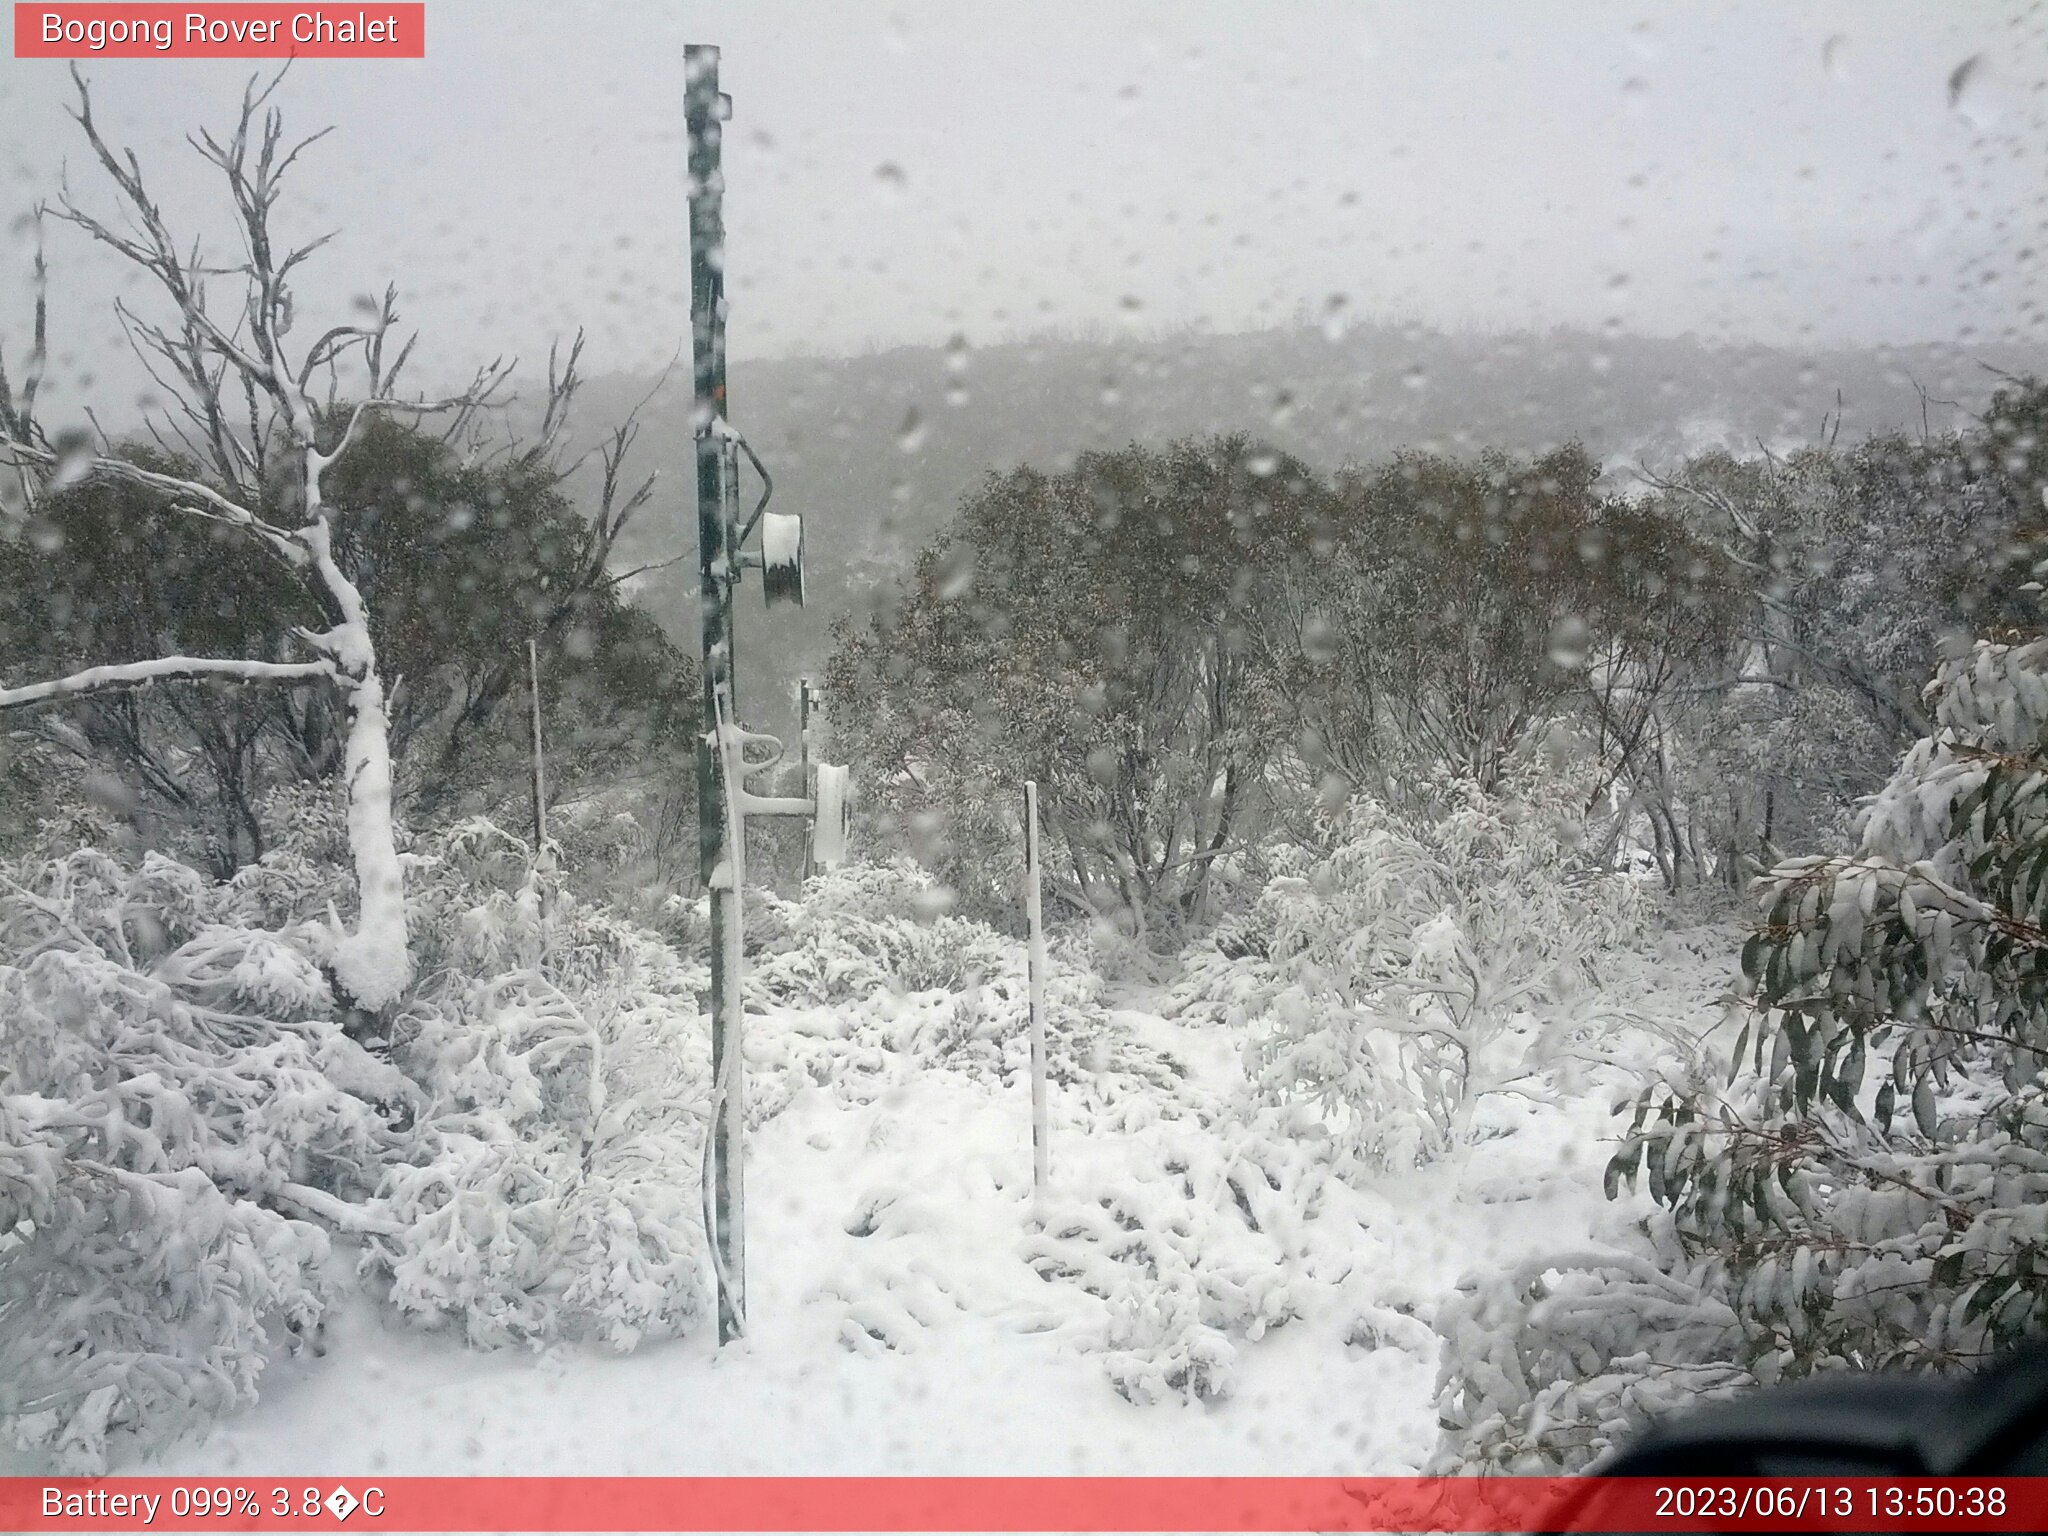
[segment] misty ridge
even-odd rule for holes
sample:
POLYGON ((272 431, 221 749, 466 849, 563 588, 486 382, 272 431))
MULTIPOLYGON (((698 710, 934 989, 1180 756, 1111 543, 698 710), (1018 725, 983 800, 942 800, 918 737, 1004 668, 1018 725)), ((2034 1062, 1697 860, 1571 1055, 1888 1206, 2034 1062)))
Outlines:
MULTIPOLYGON (((1705 449, 1786 452, 1836 433, 1843 444, 1890 432, 1939 434, 1965 424, 2006 377, 2048 372, 2048 346, 1925 344, 1812 348, 1556 329, 1503 334, 1449 331, 1332 313, 1290 328, 1229 334, 1061 335, 986 345, 899 346, 843 357, 732 361, 732 409, 775 477, 774 506, 806 517, 807 608, 744 617, 762 636, 751 706, 775 715, 796 678, 823 668, 833 620, 887 602, 899 574, 946 526, 984 477, 1026 464, 1056 473, 1082 452, 1241 431, 1326 473, 1418 448, 1467 459, 1488 448, 1527 458, 1571 440, 1585 445, 1625 494, 1638 464, 1664 470, 1705 449)), ((640 580, 635 597, 671 634, 689 639, 696 614, 689 381, 684 360, 641 411, 640 470, 659 469, 662 489, 615 550, 615 568, 676 562, 640 580)), ((656 381, 650 376, 596 373, 582 388, 577 421, 592 434, 625 417, 656 381)))

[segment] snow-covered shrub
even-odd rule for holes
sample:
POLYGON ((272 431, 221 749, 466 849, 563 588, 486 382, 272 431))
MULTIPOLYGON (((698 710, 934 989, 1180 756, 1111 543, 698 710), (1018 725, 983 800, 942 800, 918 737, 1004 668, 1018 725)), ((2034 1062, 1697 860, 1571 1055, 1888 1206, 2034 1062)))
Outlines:
POLYGON ((78 1127, 55 1101, 0 1094, 0 1430, 54 1471, 77 1474, 104 1472, 111 1436, 145 1448, 198 1429, 223 1412, 255 1399, 257 1378, 275 1345, 270 1325, 281 1324, 296 1345, 316 1329, 329 1299, 319 1273, 329 1239, 320 1227, 222 1192, 197 1166, 143 1175, 73 1151, 60 1134, 78 1127))
POLYGON ((1270 1114, 1261 1123, 1230 1129, 1182 1120, 1151 1127, 1141 1143, 1146 1155, 1116 1167, 1090 1161, 1063 1174, 1055 1195, 1044 1203, 1040 1228, 1024 1245, 1025 1260, 1045 1281, 1077 1287, 1103 1303, 1100 1337, 1086 1341, 1105 1354, 1104 1366, 1119 1394, 1138 1403, 1228 1396, 1239 1347, 1304 1314, 1312 1281, 1301 1228, 1316 1212, 1329 1164, 1315 1143, 1274 1135, 1270 1114))
MULTIPOLYGON (((742 988, 749 1003, 769 1016, 749 1031, 749 1120, 758 1124, 777 1115, 804 1086, 823 1085, 844 1102, 863 1102, 907 1074, 936 1067, 1005 1085, 1026 1069, 1029 1012, 1026 944, 976 921, 933 912, 936 888, 930 876, 906 861, 882 866, 853 865, 812 878, 800 903, 765 895, 747 917, 749 943, 763 930, 773 935, 750 959, 742 988)), ((1045 994, 1048 1077, 1056 1084, 1118 1080, 1165 1082, 1179 1069, 1111 1021, 1102 978, 1089 966, 1084 946, 1064 936, 1050 945, 1045 994)))
POLYGON ((686 1327, 700 1312, 702 1248, 697 1172, 707 1074, 698 999, 703 975, 657 937, 581 900, 536 871, 528 848, 486 824, 470 823, 423 841, 409 857, 408 888, 419 980, 374 1041, 334 994, 332 903, 348 886, 344 818, 329 796, 289 806, 295 833, 224 885, 158 854, 133 869, 93 849, 0 868, 0 1430, 60 1466, 101 1468, 112 1438, 134 1447, 171 1437, 250 1397, 279 1322, 294 1340, 315 1328, 330 1291, 321 1269, 332 1236, 364 1245, 362 1266, 402 1312, 455 1323, 477 1344, 591 1337, 621 1348, 686 1327))
POLYGON ((803 900, 792 903, 764 896, 761 918, 750 913, 749 932, 763 934, 763 950, 748 968, 747 993, 767 1004, 823 1003, 870 996, 882 992, 965 991, 1015 961, 1021 946, 981 923, 945 914, 939 890, 903 865, 835 871, 809 881, 803 900))
POLYGON ((1759 1382, 1846 1366, 1964 1368, 2048 1323, 2048 937, 2048 640, 1984 641, 1945 660, 1928 692, 1936 723, 1863 810, 1857 853, 1783 863, 1757 884, 1763 920, 1741 955, 1755 998, 1725 1072, 1693 1072, 1650 1087, 1608 1172, 1610 1194, 1642 1177, 1658 1210, 1597 1255, 1562 1255, 1474 1283, 1448 1320, 1441 1404, 1445 1462, 1576 1465, 1668 1404, 1674 1389, 1719 1396, 1759 1382))
POLYGON ((802 906, 816 914, 848 914, 875 919, 889 918, 927 920, 947 911, 950 892, 928 871, 909 859, 900 858, 883 862, 846 863, 812 875, 802 890, 802 906))
POLYGON ((478 1346, 593 1338, 619 1350, 685 1330, 701 1313, 703 1250, 698 1171, 708 1083, 707 1041, 696 1003, 705 978, 655 935, 583 900, 536 866, 525 844, 485 822, 467 822, 436 839, 417 862, 412 890, 422 981, 393 1024, 393 1054, 426 1090, 414 1160, 390 1167, 379 1189, 380 1228, 369 1236, 365 1264, 400 1311, 430 1323, 452 1323, 478 1346))
POLYGON ((1490 1092, 1527 1091, 1546 1055, 1599 1024, 1576 1013, 1596 981, 1601 955, 1640 936, 1642 897, 1634 881, 1587 867, 1574 855, 1575 797, 1565 784, 1533 778, 1508 797, 1487 796, 1469 784, 1450 786, 1427 815, 1400 818, 1370 800, 1349 809, 1328 852, 1290 873, 1284 864, 1249 912, 1189 955, 1174 1007, 1248 1030, 1248 1066, 1262 1093, 1275 1100, 1307 1099, 1324 1109, 1344 1150, 1380 1165, 1397 1166, 1440 1154, 1464 1138, 1475 1103, 1490 1092))
POLYGON ((320 963, 328 930, 254 931, 227 921, 236 894, 157 854, 134 870, 90 848, 0 869, 0 1425, 14 1440, 68 1468, 103 1467, 109 1435, 146 1445, 175 1435, 252 1396, 276 1320, 300 1337, 317 1325, 326 1296, 319 1272, 328 1225, 358 1220, 414 1095, 409 1082, 346 1037, 320 963))

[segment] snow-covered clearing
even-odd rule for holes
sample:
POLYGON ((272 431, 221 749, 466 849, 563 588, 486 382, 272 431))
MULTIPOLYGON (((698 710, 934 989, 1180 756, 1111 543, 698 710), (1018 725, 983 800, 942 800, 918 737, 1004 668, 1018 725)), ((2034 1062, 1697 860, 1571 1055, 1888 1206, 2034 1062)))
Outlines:
MULTIPOLYGON (((277 1359, 263 1377, 261 1401, 150 1465, 164 1472, 298 1474, 1194 1473, 1375 1474, 1415 1470, 1435 1443, 1433 1307, 1463 1272, 1576 1239, 1613 1211, 1599 1192, 1617 1077, 1594 1067, 1552 1106, 1496 1097, 1482 1106, 1474 1144, 1423 1170, 1341 1181, 1330 1174, 1306 1118, 1247 1108, 1241 1034, 1225 1025, 1161 1017, 1156 994, 1119 995, 1075 1080, 1053 1086, 1053 1191, 1034 1216, 1022 1031, 946 1062, 866 1042, 922 1036, 963 999, 938 991, 752 1014, 750 1058, 769 1117, 753 1132, 749 1166, 750 1338, 720 1353, 706 1329, 621 1356, 557 1345, 542 1353, 469 1350, 455 1335, 422 1333, 360 1296, 332 1314, 325 1355, 277 1359), (812 1081, 819 1042, 860 1069, 812 1081)), ((1733 947, 1718 930, 1666 941, 1632 1002, 1702 1027, 1733 947)))

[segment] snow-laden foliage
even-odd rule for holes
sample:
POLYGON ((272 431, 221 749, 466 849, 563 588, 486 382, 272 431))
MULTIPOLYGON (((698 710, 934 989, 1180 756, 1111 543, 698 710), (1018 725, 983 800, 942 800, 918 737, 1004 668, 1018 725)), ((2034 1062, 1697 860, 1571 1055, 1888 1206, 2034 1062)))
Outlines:
POLYGON ((328 1235, 319 1227, 224 1193, 197 1168, 145 1176, 61 1149, 53 1132, 70 1124, 38 1117, 32 1095, 0 1097, 0 1220, 12 1229, 0 1239, 0 1430, 55 1471, 78 1474, 104 1471, 110 1436, 122 1434, 141 1447, 160 1443, 256 1397, 256 1383, 272 1347, 271 1324, 281 1324, 296 1345, 317 1328, 329 1298, 319 1273, 328 1235))
POLYGON ((333 795, 299 794, 287 811, 296 835, 223 885, 158 854, 133 869, 95 850, 0 868, 0 1427, 53 1465, 100 1468, 112 1444, 153 1445, 250 1399, 272 1344, 314 1331, 341 1269, 324 1265, 332 1237, 362 1246, 360 1267, 402 1313, 458 1327, 477 1345, 591 1338, 619 1348, 686 1329, 700 1313, 702 1246, 696 1173, 707 1071, 697 1000, 704 978, 660 938, 582 902, 535 869, 528 848, 478 822, 425 841, 408 858, 420 979, 389 1022, 390 1038, 358 1039, 364 1017, 341 1006, 330 977, 337 934, 325 913, 348 885, 346 809, 333 795))
POLYGON ((943 894, 904 866, 880 870, 836 871, 809 881, 802 902, 763 901, 749 921, 749 947, 759 949, 747 975, 747 989, 766 1003, 821 1002, 869 995, 881 990, 912 992, 965 989, 1003 968, 1020 948, 984 924, 945 914, 943 894))
POLYGON ((1246 1353, 1274 1330, 1311 1320, 1327 1346, 1428 1353, 1433 1339, 1379 1270, 1380 1240, 1359 1241, 1381 1208, 1334 1175, 1330 1141, 1303 1108, 1255 1108, 1192 1081, 1184 1063, 1111 1030, 1099 1066, 1060 1086, 1050 1188, 1033 1196, 1022 1083, 980 1078, 980 1093, 961 1093, 961 1077, 875 1045, 896 1070, 839 1106, 851 1142, 842 1155, 894 1175, 862 1186, 841 1217, 846 1242, 812 1231, 806 1242, 830 1247, 824 1278, 804 1299, 805 1312, 826 1320, 842 1346, 856 1354, 911 1353, 962 1313, 1092 1359, 1118 1395, 1142 1405, 1225 1398, 1235 1392, 1246 1353), (962 1104, 1006 1095, 1019 1114, 962 1118, 962 1104), (1008 1135, 993 1147, 984 1138, 1007 1123, 1008 1135))
MULTIPOLYGON (((751 954, 743 985, 748 1003, 768 1015, 749 1035, 749 1120, 765 1123, 806 1086, 823 1086, 845 1103, 862 1103, 915 1070, 943 1069, 1003 1085, 1025 1070, 1029 1010, 1026 945, 979 922, 938 912, 944 893, 915 865, 849 865, 811 878, 800 902, 764 895, 749 907, 746 934, 751 954)), ((1051 947, 1045 995, 1048 1078, 1057 1086, 1104 1078, 1156 1082, 1174 1076, 1175 1067, 1110 1021, 1102 983, 1079 944, 1064 939, 1051 947)))
POLYGON ((134 870, 90 849, 0 870, 0 1428, 55 1465, 84 1470, 102 1466, 110 1434, 153 1444, 252 1397, 277 1322, 296 1340, 316 1328, 328 1295, 320 1274, 328 1233, 305 1217, 328 1219, 369 1195, 414 1089, 343 1034, 320 962, 332 932, 316 925, 265 933, 237 921, 243 893, 155 855, 134 870))
POLYGON ((706 1046, 696 1004, 704 976, 655 935, 580 899, 536 865, 526 845, 482 821, 458 825, 417 862, 411 895, 424 977, 393 1023, 391 1053, 426 1090, 413 1158, 386 1170, 364 1263, 400 1311, 431 1324, 451 1323, 477 1346, 592 1338, 619 1349, 686 1330, 702 1312, 702 1235, 697 1172, 705 1108, 706 1046))
POLYGON ((1085 1341, 1103 1352, 1105 1370, 1119 1394, 1137 1403, 1229 1396, 1238 1350, 1314 1309, 1330 1255, 1307 1235, 1306 1224, 1318 1214, 1329 1169, 1327 1145, 1274 1134, 1274 1116, 1233 1128, 1176 1117, 1146 1127, 1139 1141, 1144 1155, 1122 1168, 1085 1165, 1078 1176, 1064 1179, 1042 1211, 1041 1229, 1024 1244, 1025 1260, 1043 1280, 1077 1288, 1102 1304, 1085 1341))
POLYGON ((1488 1093, 1540 1093, 1539 1069, 1558 1055, 1587 1045, 1602 1025, 1580 1006, 1597 980, 1599 957, 1639 935, 1642 915, 1639 889, 1626 878, 1587 867, 1574 855, 1578 825, 1571 790, 1556 781, 1531 778, 1511 796, 1490 796, 1465 783, 1441 791, 1428 815, 1398 818, 1368 799, 1348 809, 1328 851, 1271 880, 1249 914, 1188 955, 1187 973, 1175 990, 1177 1011, 1243 1027, 1253 1079, 1268 1099, 1310 1099, 1325 1112, 1343 1150, 1378 1166, 1398 1167, 1441 1154, 1466 1136, 1474 1107, 1488 1093))
POLYGON ((1847 1366, 1963 1368, 2048 1324, 2048 936, 2048 639, 1982 641, 1945 660, 1928 692, 1935 723, 1864 810, 1855 854, 1785 862, 1758 883, 1763 920, 1742 953, 1755 998, 1725 1073, 1680 1075, 1645 1092, 1608 1174, 1610 1194, 1641 1177, 1658 1209, 1649 1221, 1620 1229, 1606 1253, 1557 1255, 1472 1284, 1445 1317, 1444 1459, 1502 1465, 1578 1464, 1685 1393, 1720 1395, 1788 1376, 1847 1366))

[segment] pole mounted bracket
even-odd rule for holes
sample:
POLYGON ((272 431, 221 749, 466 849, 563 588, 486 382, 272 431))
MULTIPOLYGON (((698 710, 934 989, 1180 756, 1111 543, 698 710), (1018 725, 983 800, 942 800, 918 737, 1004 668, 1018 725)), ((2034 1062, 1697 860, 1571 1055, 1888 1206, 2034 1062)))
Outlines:
POLYGON ((769 607, 805 604, 804 521, 800 513, 769 513, 774 488, 771 474, 743 435, 723 415, 711 414, 704 418, 697 435, 701 439, 716 439, 720 445, 725 483, 729 488, 729 500, 737 501, 739 457, 744 455, 762 484, 760 499, 731 537, 733 579, 748 568, 762 572, 763 597, 769 607), (761 537, 754 549, 745 548, 758 528, 761 537))
POLYGON ((745 779, 780 767, 786 752, 784 741, 773 734, 749 730, 729 719, 729 701, 722 688, 716 696, 715 725, 705 738, 715 749, 723 791, 727 852, 714 877, 714 887, 738 889, 745 882, 745 828, 747 817, 790 817, 810 820, 809 870, 834 867, 845 860, 851 833, 852 783, 849 769, 842 765, 809 762, 807 750, 804 767, 806 794, 791 796, 767 795, 750 790, 745 779), (762 745, 769 747, 768 756, 748 759, 747 748, 762 745))
POLYGON ((720 741, 726 764, 729 799, 741 815, 810 817, 816 806, 811 796, 772 796, 757 794, 746 786, 745 777, 773 770, 781 763, 785 749, 781 739, 771 734, 756 732, 721 720, 719 728, 720 741), (744 754, 748 745, 764 743, 772 747, 772 755, 749 761, 744 754))

